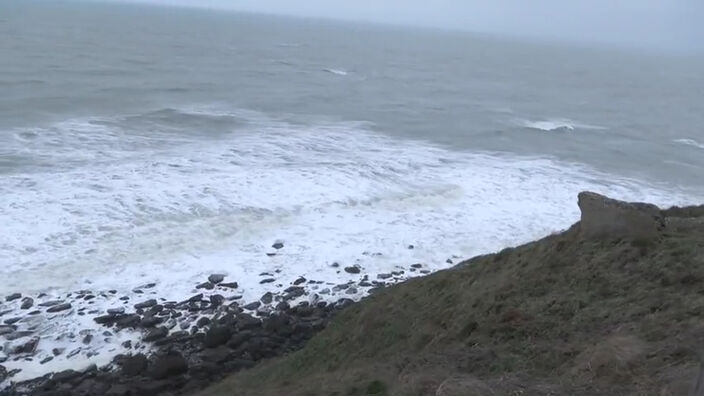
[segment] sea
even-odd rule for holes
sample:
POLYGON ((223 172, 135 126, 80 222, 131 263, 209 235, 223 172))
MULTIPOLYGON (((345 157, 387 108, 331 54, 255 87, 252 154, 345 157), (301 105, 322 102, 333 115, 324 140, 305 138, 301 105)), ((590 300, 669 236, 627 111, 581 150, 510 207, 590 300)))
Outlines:
MULTIPOLYGON (((565 229, 578 220, 577 193, 587 189, 621 199, 651 202, 666 207, 704 202, 704 56, 700 54, 530 41, 472 33, 186 8, 95 2, 22 0, 0 2, 0 296, 12 294, 61 296, 76 290, 115 290, 122 296, 149 282, 163 299, 184 299, 210 274, 219 273, 238 283, 244 300, 252 300, 299 277, 337 283, 357 277, 339 269, 355 265, 371 276, 420 263, 431 271, 445 269, 464 259, 521 244, 565 229), (260 284, 262 273, 277 274, 275 283, 260 284)), ((43 341, 71 343, 76 340, 57 341, 56 331, 77 332, 93 326, 91 320, 67 314, 34 326, 43 341)), ((41 367, 37 361, 9 361, 6 365, 23 369, 26 377, 77 364, 57 359, 41 367)), ((86 362, 120 352, 108 340, 81 354, 86 362)))

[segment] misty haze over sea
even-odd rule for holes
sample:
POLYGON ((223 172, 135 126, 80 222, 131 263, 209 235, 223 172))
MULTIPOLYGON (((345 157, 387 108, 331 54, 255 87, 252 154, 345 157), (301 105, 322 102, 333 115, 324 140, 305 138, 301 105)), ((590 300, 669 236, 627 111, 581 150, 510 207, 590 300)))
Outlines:
MULTIPOLYGON (((673 49, 667 46, 690 33, 685 26, 651 50, 604 46, 516 40, 466 32, 134 4, 14 1, 0 3, 0 225, 0 295, 16 292, 62 293, 81 288, 114 289, 124 293, 151 281, 165 298, 181 299, 205 275, 219 271, 240 282, 246 300, 276 287, 259 283, 259 273, 279 270, 282 285, 301 275, 338 284, 350 275, 331 269, 330 263, 356 264, 371 272, 390 271, 400 264, 422 262, 434 271, 449 266, 447 259, 465 258, 522 243, 568 226, 578 218, 575 194, 586 189, 625 199, 668 205, 701 202, 704 197, 704 58, 692 42, 673 49), (273 258, 267 255, 276 240, 287 246, 273 258)), ((84 355, 106 347, 96 342, 84 355)), ((73 317, 64 326, 84 326, 73 317)))

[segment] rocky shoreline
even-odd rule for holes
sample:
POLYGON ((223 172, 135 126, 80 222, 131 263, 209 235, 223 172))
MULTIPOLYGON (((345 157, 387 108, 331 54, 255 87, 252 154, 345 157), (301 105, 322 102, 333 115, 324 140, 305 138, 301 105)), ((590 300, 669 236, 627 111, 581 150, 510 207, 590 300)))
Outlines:
POLYGON ((323 329, 334 314, 360 298, 388 285, 406 280, 412 275, 423 275, 430 272, 420 263, 388 273, 375 274, 373 279, 358 266, 343 266, 333 262, 332 269, 359 278, 345 283, 335 284, 298 277, 287 286, 279 284, 274 273, 262 273, 260 283, 277 287, 253 301, 243 301, 240 285, 221 274, 213 274, 194 288, 195 294, 180 301, 169 301, 158 297, 154 282, 133 289, 131 295, 121 295, 115 290, 96 292, 84 290, 56 297, 40 294, 32 297, 16 293, 6 296, 0 304, 0 381, 4 386, 0 391, 4 395, 42 394, 93 395, 181 394, 200 389, 235 371, 250 367, 262 359, 281 355, 299 349, 314 334, 323 329), (34 378, 16 379, 23 371, 11 368, 13 362, 30 362, 35 365, 50 365, 60 359, 65 360, 61 368, 34 378), (89 358, 96 353, 90 347, 99 342, 117 344, 111 350, 112 360, 79 369, 81 357, 89 358), (80 319, 89 324, 84 329, 46 334, 41 333, 42 324, 57 320, 74 321, 80 319), (58 340, 69 340, 71 347, 51 348, 51 343, 58 340))

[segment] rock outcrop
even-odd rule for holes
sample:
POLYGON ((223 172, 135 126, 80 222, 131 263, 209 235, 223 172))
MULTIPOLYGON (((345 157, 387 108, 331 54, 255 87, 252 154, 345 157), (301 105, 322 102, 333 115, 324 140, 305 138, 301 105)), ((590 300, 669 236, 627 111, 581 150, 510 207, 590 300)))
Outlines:
POLYGON ((662 211, 655 205, 643 203, 630 203, 616 200, 591 192, 581 192, 578 197, 578 204, 581 211, 580 229, 583 236, 589 238, 629 238, 645 240, 651 240, 657 238, 664 225, 662 211))

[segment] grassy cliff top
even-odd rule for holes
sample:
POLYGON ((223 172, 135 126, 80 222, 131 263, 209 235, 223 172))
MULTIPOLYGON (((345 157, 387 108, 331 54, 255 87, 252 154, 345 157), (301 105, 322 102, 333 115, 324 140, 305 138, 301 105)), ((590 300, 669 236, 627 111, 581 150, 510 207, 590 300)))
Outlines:
POLYGON ((387 288, 341 312, 325 330, 311 340, 303 350, 237 374, 206 391, 202 395, 303 395, 307 396, 404 395, 690 395, 699 372, 699 354, 704 345, 704 207, 660 210, 651 206, 620 203, 600 196, 579 194, 583 220, 564 233, 494 254, 474 258, 453 268, 387 288))

